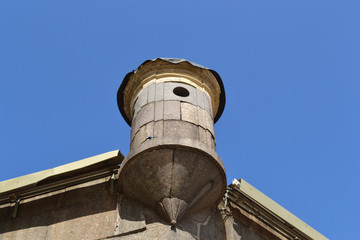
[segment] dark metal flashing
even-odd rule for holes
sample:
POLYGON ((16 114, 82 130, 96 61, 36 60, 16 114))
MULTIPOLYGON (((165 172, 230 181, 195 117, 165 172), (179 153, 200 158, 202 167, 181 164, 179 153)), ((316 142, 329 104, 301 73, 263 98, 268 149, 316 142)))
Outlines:
POLYGON ((124 110, 124 104, 123 93, 129 81, 132 74, 133 74, 146 63, 154 61, 159 60, 165 61, 174 64, 178 64, 184 62, 186 62, 196 67, 204 69, 210 71, 216 79, 220 87, 221 92, 220 95, 220 101, 217 113, 214 119, 214 123, 216 123, 224 111, 226 99, 225 94, 225 89, 221 78, 219 74, 215 71, 207 68, 203 66, 187 60, 186 59, 172 58, 156 58, 156 59, 144 61, 138 68, 126 74, 118 90, 117 95, 117 99, 118 107, 122 116, 129 126, 131 126, 131 121, 126 114, 124 110))

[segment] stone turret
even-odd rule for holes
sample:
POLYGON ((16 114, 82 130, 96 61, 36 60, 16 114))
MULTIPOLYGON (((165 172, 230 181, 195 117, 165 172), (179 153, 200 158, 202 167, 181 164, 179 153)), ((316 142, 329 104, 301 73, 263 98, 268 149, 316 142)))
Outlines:
POLYGON ((0 239, 114 239, 124 240, 147 239, 217 240, 254 239, 260 240, 281 239, 328 240, 322 235, 242 179, 234 180, 227 188, 224 195, 226 184, 225 171, 221 160, 216 153, 215 135, 213 125, 221 115, 225 102, 224 90, 220 77, 216 72, 185 60, 177 59, 157 59, 145 62, 135 71, 127 74, 118 92, 118 106, 126 121, 131 127, 131 141, 129 154, 124 158, 119 150, 109 152, 39 172, 0 182, 0 239))
POLYGON ((117 99, 120 111, 125 120, 131 127, 130 152, 125 158, 121 166, 119 179, 122 184, 124 193, 129 197, 138 200, 147 206, 157 210, 171 225, 175 225, 185 215, 216 206, 223 197, 226 186, 226 177, 223 164, 216 152, 214 125, 221 115, 225 104, 225 97, 224 88, 220 77, 216 72, 186 60, 158 58, 154 60, 145 61, 138 69, 126 75, 118 91, 117 99))

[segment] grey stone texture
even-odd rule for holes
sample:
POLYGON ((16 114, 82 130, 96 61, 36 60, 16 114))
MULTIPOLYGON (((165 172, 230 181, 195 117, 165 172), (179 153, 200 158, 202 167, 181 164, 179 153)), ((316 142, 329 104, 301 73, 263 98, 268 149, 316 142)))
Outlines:
MULTIPOLYGON (((184 215, 215 206, 220 200, 225 190, 226 183, 223 165, 216 153, 214 126, 211 103, 208 95, 202 89, 181 82, 169 81, 147 84, 140 90, 135 99, 133 108, 134 114, 132 119, 130 152, 122 164, 120 171, 120 178, 123 184, 123 188, 126 195, 154 209, 159 209, 159 205, 165 199, 172 203, 176 202, 172 198, 177 198, 185 202, 186 208, 184 215), (181 90, 180 92, 174 91, 175 88, 181 90)), ((172 209, 164 211, 172 216, 172 209)))
POLYGON ((116 194, 109 194, 108 177, 103 179, 64 189, 52 193, 46 194, 21 201, 19 207, 17 216, 14 220, 11 216, 13 208, 5 205, 0 206, 0 240, 15 239, 96 239, 103 238, 113 234, 115 221, 117 216, 116 210, 117 206, 117 199, 116 194))
POLYGON ((142 126, 152 121, 154 121, 155 104, 154 103, 150 103, 141 108, 136 118, 133 119, 132 123, 132 127, 131 131, 133 132, 132 135, 136 133, 142 126))
POLYGON ((121 176, 124 192, 130 197, 137 200, 150 207, 156 209, 159 203, 163 200, 164 196, 169 197, 176 197, 185 201, 189 206, 189 212, 193 212, 212 207, 222 197, 223 187, 223 177, 218 169, 218 165, 207 154, 201 154, 197 151, 184 148, 170 147, 165 147, 150 151, 145 151, 131 159, 122 169, 123 173, 121 176))
POLYGON ((132 120, 131 137, 131 150, 135 149, 149 137, 154 137, 167 136, 177 138, 181 138, 183 133, 175 134, 175 129, 182 128, 182 131, 195 132, 191 135, 184 133, 186 137, 200 142, 215 150, 215 136, 213 119, 211 111, 211 104, 208 95, 201 90, 187 84, 175 82, 162 82, 158 83, 154 83, 141 90, 136 98, 134 105, 134 115, 132 120), (177 87, 181 87, 186 88, 189 92, 189 96, 185 97, 177 96, 172 90, 177 87), (181 123, 170 123, 170 120, 178 120, 190 123, 194 125, 181 126, 181 123), (151 133, 149 126, 143 127, 151 122, 155 122, 153 126, 151 133), (209 137, 203 130, 210 132, 213 137, 209 137), (161 124, 155 123, 158 121, 166 121, 161 124), (190 129, 186 130, 187 126, 190 129))
POLYGON ((155 210, 137 201, 127 197, 122 192, 109 193, 108 178, 103 178, 89 182, 31 198, 20 203, 18 215, 15 219, 11 217, 13 205, 5 204, 0 206, 0 240, 43 239, 47 240, 60 239, 107 239, 130 240, 150 239, 169 240, 176 239, 189 240, 226 240, 259 240, 288 239, 271 234, 272 228, 264 229, 258 226, 256 222, 261 221, 255 217, 249 218, 242 214, 238 209, 229 208, 226 215, 220 210, 222 206, 209 208, 189 214, 179 221, 177 225, 173 227, 157 214, 155 210))
POLYGON ((131 140, 130 152, 146 143, 148 139, 155 138, 181 139, 183 140, 187 139, 193 142, 199 142, 204 145, 209 149, 216 150, 214 126, 211 110, 211 104, 208 95, 201 90, 187 84, 176 82, 162 82, 151 84, 140 91, 136 98, 134 105, 134 115, 132 120, 131 135, 130 142, 131 140), (189 96, 185 97, 177 96, 172 90, 177 87, 181 87, 186 88, 189 92, 189 96))
POLYGON ((199 125, 198 114, 199 109, 195 106, 195 105, 184 102, 181 102, 181 119, 182 121, 186 121, 191 123, 195 125, 199 125))
POLYGON ((213 118, 211 103, 208 95, 203 91, 187 84, 176 82, 162 82, 158 83, 154 83, 144 88, 140 91, 135 99, 134 103, 133 118, 134 119, 142 107, 147 104, 152 102, 167 101, 178 101, 190 103, 201 108, 205 110, 210 114, 211 118, 213 118), (183 87, 189 91, 189 96, 185 97, 178 96, 172 92, 175 87, 183 87))
POLYGON ((174 101, 159 101, 161 102, 150 103, 141 108, 137 116, 133 121, 131 132, 131 150, 137 147, 146 140, 147 137, 171 137, 176 139, 185 138, 191 139, 194 141, 199 141, 203 144, 207 145, 210 148, 215 150, 215 136, 213 120, 208 112, 199 107, 186 102, 174 101), (145 131, 145 125, 147 130, 145 131), (162 122, 161 124, 157 122, 162 122))
MULTIPOLYGON (((229 232, 227 240, 265 240, 265 238, 263 238, 251 229, 250 228, 246 228, 242 223, 238 222, 234 222, 233 225, 233 231, 230 233, 232 233, 231 236, 229 232)), ((270 237, 269 239, 271 239, 270 237)))
POLYGON ((158 83, 154 84, 155 86, 155 101, 160 101, 164 100, 164 83, 162 82, 163 83, 158 83))
POLYGON ((154 120, 156 121, 163 120, 164 118, 164 101, 159 101, 155 102, 155 115, 154 120))
POLYGON ((146 224, 145 219, 144 210, 138 203, 127 198, 120 194, 118 198, 118 214, 115 226, 114 233, 115 236, 125 235, 127 234, 146 230, 146 224))
POLYGON ((180 120, 180 111, 181 113, 180 106, 180 101, 164 101, 164 107, 163 116, 163 120, 180 120))
POLYGON ((199 135, 197 126, 188 122, 180 121, 164 121, 164 135, 171 138, 178 139, 190 139, 193 141, 198 141, 198 135, 199 135))
POLYGON ((135 101, 134 109, 134 113, 135 115, 139 112, 140 108, 144 106, 144 105, 148 103, 148 88, 145 89, 140 92, 142 93, 138 95, 135 101))
POLYGON ((156 97, 156 86, 157 85, 153 84, 149 86, 148 89, 148 97, 147 101, 148 103, 153 102, 155 101, 156 97))
POLYGON ((165 82, 164 87, 164 99, 165 101, 174 100, 192 103, 192 104, 197 105, 196 93, 196 89, 192 86, 183 83, 173 82, 165 82), (184 97, 180 96, 178 96, 172 91, 177 87, 181 87, 187 89, 189 92, 189 96, 184 97))
POLYGON ((122 224, 122 231, 116 230, 113 236, 107 238, 123 240, 154 239, 164 240, 171 239, 198 240, 202 239, 211 240, 222 240, 226 239, 226 234, 220 213, 217 209, 211 209, 202 211, 195 214, 191 214, 185 218, 175 227, 173 227, 167 223, 152 209, 126 198, 125 196, 121 195, 119 202, 119 213, 116 226, 120 230, 122 224), (126 209, 126 211, 120 210, 122 209, 126 209))

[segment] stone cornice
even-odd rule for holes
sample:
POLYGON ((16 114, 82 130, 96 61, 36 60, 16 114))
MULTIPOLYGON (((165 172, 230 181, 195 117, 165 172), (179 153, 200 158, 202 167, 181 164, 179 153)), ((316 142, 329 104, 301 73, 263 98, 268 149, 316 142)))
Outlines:
POLYGON ((216 122, 220 116, 224 108, 225 102, 225 94, 223 85, 220 77, 215 71, 192 64, 185 60, 177 63, 173 63, 169 61, 159 58, 152 61, 145 61, 136 71, 128 73, 124 79, 118 91, 118 105, 121 113, 129 125, 131 125, 132 113, 132 105, 137 95, 143 87, 145 85, 151 81, 161 81, 161 79, 169 77, 178 78, 178 81, 192 85, 196 85, 202 88, 210 97, 212 105, 213 114, 215 117, 214 121, 216 122))

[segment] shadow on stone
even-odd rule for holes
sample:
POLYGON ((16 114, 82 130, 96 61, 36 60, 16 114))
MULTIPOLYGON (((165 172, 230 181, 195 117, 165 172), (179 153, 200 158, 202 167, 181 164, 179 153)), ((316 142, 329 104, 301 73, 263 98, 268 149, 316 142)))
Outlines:
POLYGON ((63 222, 82 217, 115 210, 117 202, 116 194, 112 195, 108 192, 105 182, 87 187, 61 192, 55 195, 39 198, 29 202, 24 203, 20 203, 17 216, 14 220, 11 216, 13 207, 5 207, 0 209, 0 233, 9 232, 24 229, 45 226, 49 226, 58 223, 63 222))

